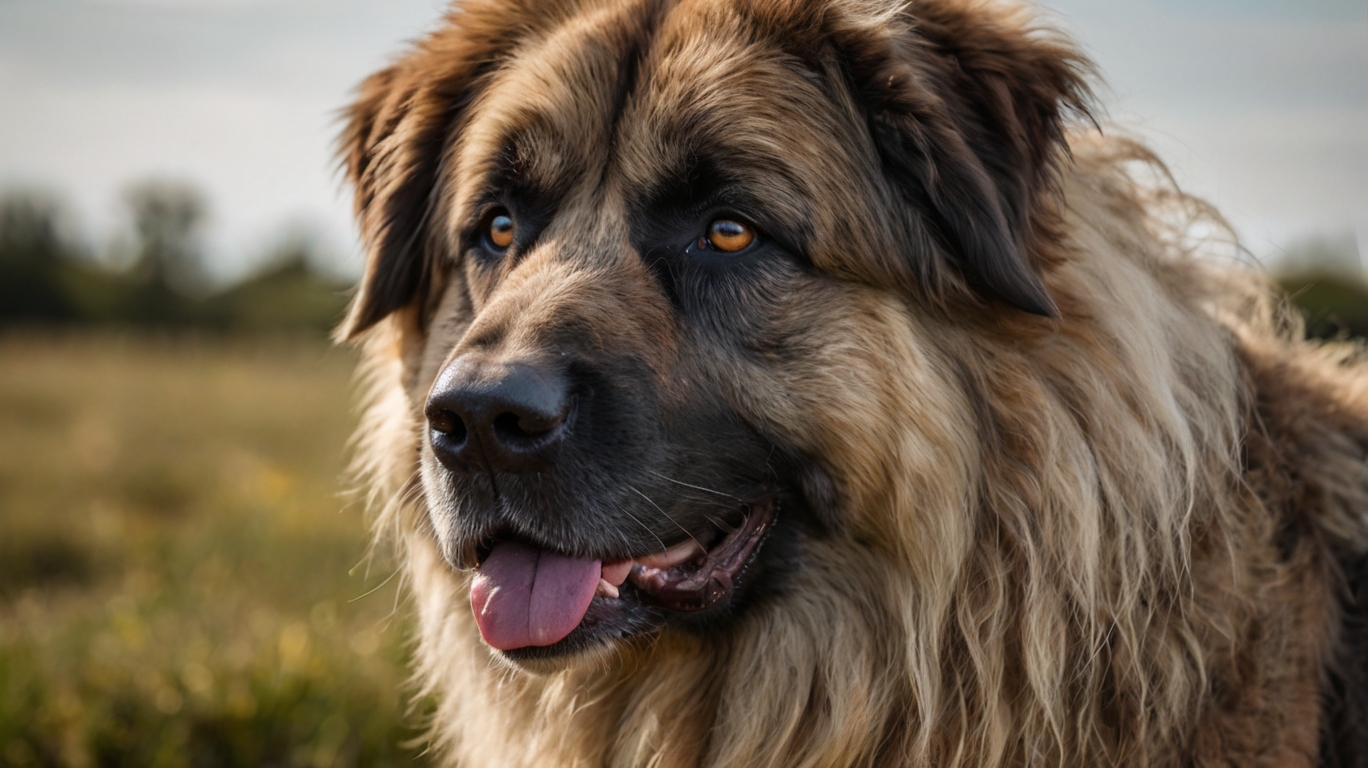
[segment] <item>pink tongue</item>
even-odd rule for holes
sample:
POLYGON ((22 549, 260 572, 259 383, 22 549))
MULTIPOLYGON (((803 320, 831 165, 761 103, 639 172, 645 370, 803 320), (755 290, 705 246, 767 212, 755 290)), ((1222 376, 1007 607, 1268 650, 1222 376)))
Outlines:
POLYGON ((531 646, 549 646, 563 639, 580 623, 594 595, 601 573, 601 562, 597 560, 571 558, 518 543, 509 542, 496 545, 477 573, 471 587, 471 603, 481 633, 486 643, 499 650, 511 650, 531 646))

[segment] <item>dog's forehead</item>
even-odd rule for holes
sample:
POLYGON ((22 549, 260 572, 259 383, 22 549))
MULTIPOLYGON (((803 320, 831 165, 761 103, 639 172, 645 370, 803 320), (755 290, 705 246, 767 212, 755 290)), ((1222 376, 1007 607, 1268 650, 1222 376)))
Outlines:
POLYGON ((457 209, 469 209, 499 173, 560 202, 573 195, 616 198, 626 203, 683 177, 702 154, 721 160, 732 179, 772 193, 779 214, 799 220, 811 217, 797 202, 817 195, 806 184, 835 176, 832 165, 856 161, 845 153, 858 150, 840 130, 859 119, 846 91, 834 88, 810 62, 797 60, 776 37, 758 36, 734 3, 683 2, 660 11, 649 4, 619 3, 572 16, 546 35, 524 42, 489 79, 474 103, 451 164, 457 209))
POLYGON ((645 62, 639 83, 620 115, 617 160, 625 179, 636 185, 650 185, 654 173, 679 174, 699 152, 711 152, 724 160, 746 161, 750 167, 782 171, 794 178, 810 177, 813 166, 829 162, 833 147, 839 146, 830 133, 844 93, 831 90, 811 60, 801 60, 786 49, 782 36, 771 31, 763 35, 729 4, 699 4, 682 7, 664 21, 645 62))
POLYGON ((469 109, 469 116, 454 148, 457 204, 477 196, 493 174, 501 171, 517 175, 519 182, 542 190, 562 190, 603 156, 602 132, 614 109, 616 82, 625 52, 622 32, 631 22, 630 8, 609 8, 571 18, 545 36, 523 41, 489 77, 469 109))

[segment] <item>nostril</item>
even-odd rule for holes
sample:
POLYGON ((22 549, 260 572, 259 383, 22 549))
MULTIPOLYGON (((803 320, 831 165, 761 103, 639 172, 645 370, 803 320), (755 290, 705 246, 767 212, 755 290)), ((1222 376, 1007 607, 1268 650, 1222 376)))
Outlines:
POLYGON ((511 412, 506 412, 496 417, 493 422, 493 428, 499 438, 511 441, 524 442, 544 435, 555 427, 555 423, 549 423, 539 419, 523 417, 511 412))
POLYGON ((467 435, 467 428, 463 419, 450 410, 437 410, 429 415, 428 419, 431 428, 442 435, 456 445, 463 443, 467 435))

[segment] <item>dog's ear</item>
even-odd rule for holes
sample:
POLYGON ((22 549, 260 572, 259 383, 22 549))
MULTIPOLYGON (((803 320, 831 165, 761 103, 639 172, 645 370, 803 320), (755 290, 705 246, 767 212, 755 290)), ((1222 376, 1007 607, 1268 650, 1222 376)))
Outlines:
POLYGON ((339 152, 354 193, 354 210, 366 252, 365 270, 338 336, 350 340, 419 296, 431 268, 424 222, 433 200, 439 163, 439 136, 430 125, 426 131, 413 111, 417 87, 401 63, 370 76, 361 85, 358 99, 345 113, 346 126, 339 142, 339 152))
POLYGON ((496 66, 501 53, 513 44, 510 28, 521 17, 496 3, 468 1, 449 14, 444 27, 419 43, 406 57, 362 82, 357 99, 343 114, 345 125, 337 151, 354 191, 354 207, 366 253, 366 268, 345 320, 337 332, 338 338, 351 339, 398 309, 426 300, 443 247, 433 225, 439 198, 439 184, 444 158, 486 73, 496 66))
MULTIPOLYGON (((918 218, 916 229, 949 254, 965 284, 1036 315, 1055 316, 1058 311, 1035 270, 1037 239, 1048 224, 1042 196, 1050 191, 1057 164, 1066 152, 1063 123, 1070 114, 1088 115, 1088 63, 1068 44, 1033 30, 1028 20, 990 4, 943 0, 913 0, 895 18, 881 17, 876 28, 856 24, 838 32, 835 40, 865 104, 872 133, 887 177, 918 218)), ((911 268, 923 276, 940 272, 937 265, 919 264, 911 268)))

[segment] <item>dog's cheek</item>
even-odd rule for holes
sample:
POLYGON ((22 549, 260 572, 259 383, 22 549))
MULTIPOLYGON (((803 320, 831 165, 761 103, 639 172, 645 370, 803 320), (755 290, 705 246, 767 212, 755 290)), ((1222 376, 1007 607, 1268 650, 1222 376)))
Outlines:
POLYGON ((415 375, 415 388, 421 395, 420 403, 425 401, 429 390, 439 374, 450 362, 453 351, 471 324, 474 314, 471 305, 468 284, 464 275, 459 270, 451 270, 441 288, 440 295, 429 315, 430 319, 426 328, 422 354, 415 375))
POLYGON ((452 473, 446 471, 436 459, 426 438, 424 438, 420 464, 423 504, 432 531, 436 538, 444 559, 451 565, 457 567, 474 567, 474 550, 459 534, 458 523, 462 496, 454 481, 452 473))
POLYGON ((429 426, 422 412, 433 383, 440 372, 448 363, 452 352, 472 321, 468 295, 461 277, 457 275, 448 280, 422 340, 421 353, 414 355, 408 375, 411 406, 414 414, 424 504, 432 531, 436 535, 444 557, 453 565, 465 559, 457 542, 456 527, 460 497, 452 474, 444 469, 434 456, 430 443, 429 426))
MULTIPOLYGON (((822 462, 799 473, 798 480, 824 522, 833 529, 914 558, 941 534, 927 527, 927 520, 961 520, 973 481, 975 425, 969 415, 973 412, 933 336, 941 330, 892 293, 852 282, 828 280, 813 290, 794 292, 794 306, 781 308, 768 330, 776 344, 764 353, 749 356, 733 393, 743 411, 780 445, 792 446, 796 455, 822 456, 822 462), (917 515, 888 514, 894 509, 917 508, 917 515), (899 487, 889 488, 889 478, 905 478, 899 487)), ((960 547, 963 531, 953 531, 946 544, 951 551, 960 547)))
POLYGON ((802 457, 797 460, 798 465, 795 474, 799 490, 803 495, 806 505, 819 525, 827 532, 838 534, 845 531, 844 494, 831 472, 824 463, 809 457, 802 457))

